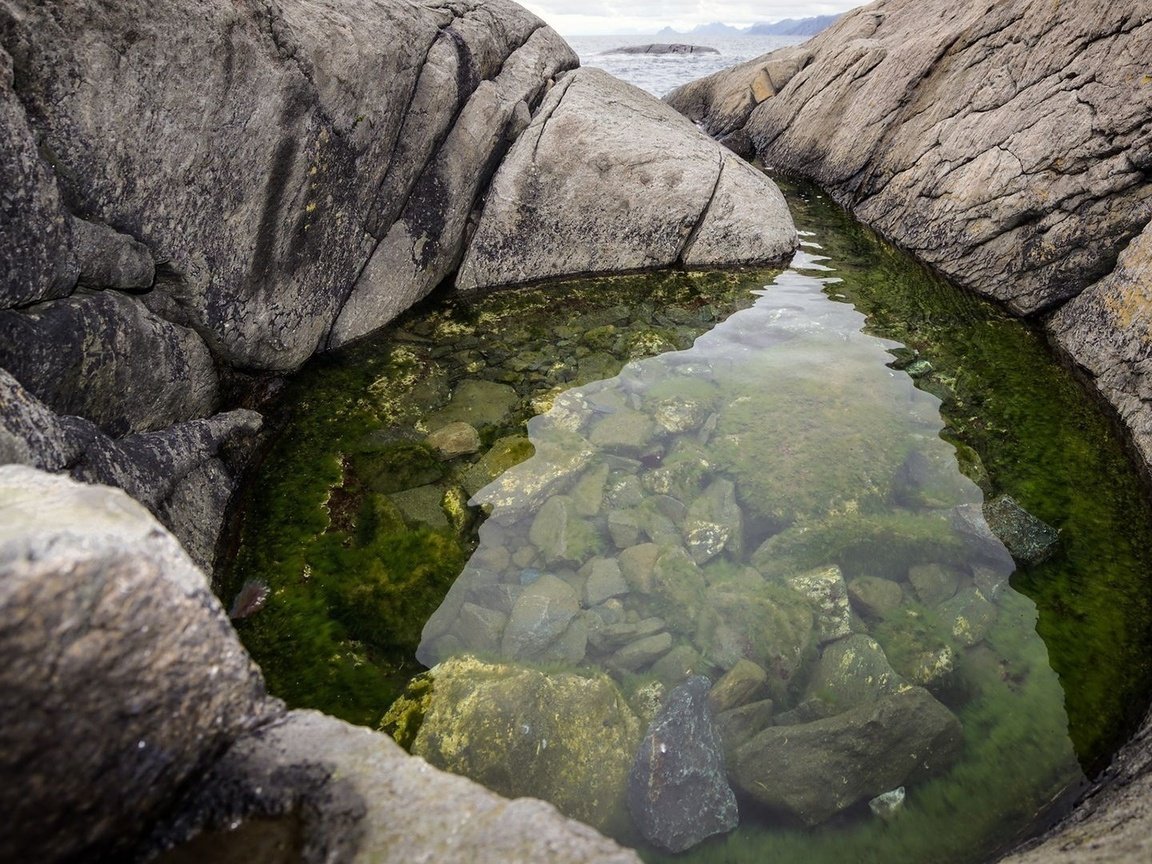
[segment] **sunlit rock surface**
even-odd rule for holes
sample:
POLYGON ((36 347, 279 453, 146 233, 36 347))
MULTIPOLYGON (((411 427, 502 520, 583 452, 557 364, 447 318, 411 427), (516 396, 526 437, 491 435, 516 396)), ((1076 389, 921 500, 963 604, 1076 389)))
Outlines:
POLYGON ((796 246, 795 230, 782 196, 771 181, 703 136, 678 114, 641 91, 597 69, 584 68, 560 78, 497 172, 456 282, 467 290, 587 273, 630 271, 677 265, 695 268, 741 264, 762 264, 786 259, 796 246))

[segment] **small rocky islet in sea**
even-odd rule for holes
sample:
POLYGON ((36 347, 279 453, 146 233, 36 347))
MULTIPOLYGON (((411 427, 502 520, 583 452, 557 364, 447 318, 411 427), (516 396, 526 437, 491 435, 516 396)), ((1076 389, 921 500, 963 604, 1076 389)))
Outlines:
MULTIPOLYGON (((414 673, 382 725, 415 753, 510 796, 533 795, 627 842, 705 855, 719 841, 734 855, 751 831, 761 851, 818 825, 830 843, 872 843, 878 826, 921 844, 943 824, 940 802, 967 795, 964 812, 994 811, 968 836, 940 841, 942 860, 977 860, 970 848, 993 849, 1030 817, 1000 815, 1008 807, 998 759, 1029 776, 1027 792, 1012 791, 1011 807, 1037 810, 1082 776, 1067 735, 1061 688, 1034 629, 1035 607, 1007 584, 1018 561, 1037 562, 1059 549, 1058 535, 1006 495, 985 500, 979 484, 996 491, 971 448, 941 440, 940 400, 914 384, 939 389, 948 376, 910 348, 861 333, 862 315, 825 297, 822 266, 810 255, 785 274, 629 277, 592 283, 619 302, 590 307, 588 284, 507 293, 426 310, 339 367, 340 398, 306 382, 307 401, 343 406, 320 410, 341 454, 315 489, 323 513, 294 565, 336 623, 310 673, 331 683, 352 670, 377 684, 324 706, 372 723, 414 673), (419 590, 389 584, 400 537, 441 549, 419 590), (672 779, 685 775, 715 791, 687 811, 672 779), (325 548, 349 550, 343 577, 323 570, 325 548), (380 555, 370 587, 357 549, 380 555), (563 323, 548 320, 549 307, 566 309, 563 323), (411 651, 434 670, 419 675, 411 651)), ((274 604, 239 625, 251 649, 263 659, 284 623, 274 604)), ((304 676, 265 660, 272 687, 292 699, 313 699, 320 690, 292 690, 304 676)), ((283 446, 310 449, 316 439, 286 431, 283 446)))

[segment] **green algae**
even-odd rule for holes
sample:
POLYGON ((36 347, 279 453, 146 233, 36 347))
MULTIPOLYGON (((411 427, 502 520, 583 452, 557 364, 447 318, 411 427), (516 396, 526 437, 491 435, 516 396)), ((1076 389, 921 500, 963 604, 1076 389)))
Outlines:
POLYGON ((523 431, 528 418, 590 374, 614 375, 631 359, 691 341, 692 336, 753 301, 751 290, 764 283, 764 274, 668 273, 651 276, 595 279, 537 291, 510 291, 472 299, 458 298, 413 310, 376 338, 338 354, 320 357, 288 383, 273 420, 275 431, 259 469, 242 494, 239 545, 220 582, 220 596, 230 599, 247 580, 270 586, 265 609, 235 624, 244 642, 263 669, 270 691, 295 707, 315 707, 356 723, 374 724, 420 667, 413 658, 420 632, 475 546, 481 514, 466 498, 535 452, 523 431), (481 418, 482 453, 445 465, 422 442, 428 415, 451 407, 454 389, 463 381, 482 394, 501 393, 487 383, 515 387, 507 415, 481 418), (440 490, 444 523, 412 523, 385 496, 417 488, 440 490), (585 327, 615 328, 599 333, 596 352, 580 340, 585 327), (533 346, 549 346, 547 353, 526 351, 533 346))

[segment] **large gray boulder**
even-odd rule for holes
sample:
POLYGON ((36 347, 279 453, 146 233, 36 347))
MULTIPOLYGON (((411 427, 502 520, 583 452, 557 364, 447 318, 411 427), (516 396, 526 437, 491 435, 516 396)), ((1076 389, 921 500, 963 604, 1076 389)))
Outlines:
POLYGON ((241 645, 204 576, 144 508, 119 490, 85 485, 20 466, 0 466, 0 713, 0 802, 7 826, 0 833, 0 859, 53 861, 126 852, 238 735, 276 714, 278 707, 265 699, 262 676, 241 645))
POLYGON ((465 290, 522 283, 567 275, 631 271, 678 265, 694 268, 783 261, 796 247, 796 234, 783 197, 767 177, 719 147, 673 111, 641 91, 599 70, 585 67, 560 79, 509 153, 493 181, 479 223, 457 277, 457 286, 465 290))
POLYGON ((76 0, 6 0, 0 7, 0 108, 9 120, 1 170, 14 213, 4 232, 18 242, 4 248, 3 306, 63 295, 80 279, 84 234, 73 230, 73 216, 110 228, 144 245, 161 265, 147 304, 161 316, 197 329, 227 365, 281 371, 296 368, 325 341, 350 292, 362 291, 368 266, 406 244, 409 263, 400 296, 371 314, 358 306, 355 329, 363 333, 386 322, 424 290, 434 271, 455 266, 474 189, 485 182, 517 129, 511 123, 521 100, 527 112, 555 72, 576 65, 576 57, 539 19, 507 0, 460 4, 357 1, 334 4, 210 0, 191 8, 175 0, 81 3, 76 0))
MULTIPOLYGON (((811 58, 775 93, 759 101, 743 126, 757 154, 769 165, 816 180, 865 221, 966 287, 997 298, 1024 315, 1048 310, 1083 290, 1110 270, 1117 252, 1152 217, 1152 186, 1146 179, 1152 164, 1152 88, 1147 87, 1145 58, 1152 47, 1152 10, 1146 4, 1101 6, 1093 1, 1044 4, 1020 0, 958 4, 943 0, 881 0, 849 13, 804 46, 811 58)), ((674 98, 676 103, 719 133, 728 130, 733 113, 726 95, 740 88, 727 72, 723 87, 717 79, 674 98), (710 106, 700 107, 700 92, 711 89, 710 106)), ((753 88, 764 66, 789 55, 770 55, 741 69, 746 88, 753 88)))

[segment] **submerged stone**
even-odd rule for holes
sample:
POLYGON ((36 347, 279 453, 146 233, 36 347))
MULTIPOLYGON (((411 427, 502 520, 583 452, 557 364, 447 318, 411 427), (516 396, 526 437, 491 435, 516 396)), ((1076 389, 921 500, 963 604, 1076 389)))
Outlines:
POLYGON ((726 550, 738 559, 743 555, 743 515, 736 501, 735 486, 730 480, 721 478, 714 481, 691 503, 684 521, 684 530, 686 545, 694 560, 699 564, 703 564, 726 550))
POLYGON ((557 495, 549 499, 540 510, 533 521, 528 536, 547 562, 581 564, 596 550, 597 538, 593 527, 579 516, 574 502, 569 497, 557 495))
POLYGON ((834 566, 791 577, 787 581, 791 588, 811 601, 815 614, 815 634, 821 644, 851 635, 851 613, 846 585, 839 567, 834 566))
POLYGON ((475 427, 498 426, 506 422, 509 414, 520 399, 514 388, 506 384, 477 379, 467 379, 457 384, 447 406, 427 416, 424 422, 428 428, 437 429, 458 422, 466 423, 475 427))
POLYGON ((708 661, 724 670, 730 669, 742 659, 750 660, 765 670, 767 692, 776 700, 784 697, 814 646, 812 611, 806 599, 795 592, 779 586, 762 583, 753 589, 735 585, 719 585, 708 589, 706 596, 707 605, 701 612, 695 635, 696 646, 708 661))
POLYGON ((552 802, 564 813, 602 831, 619 834, 623 830, 629 766, 643 733, 641 724, 612 680, 603 674, 546 673, 510 664, 489 664, 466 656, 441 663, 434 671, 434 683, 412 751, 435 766, 464 775, 508 797, 532 796, 552 802))
POLYGON ((442 459, 449 460, 478 452, 480 448, 480 438, 474 426, 464 422, 453 422, 437 429, 427 436, 424 443, 440 455, 442 459))
POLYGON ((761 666, 742 658, 713 685, 708 695, 709 705, 713 712, 717 714, 752 701, 767 683, 767 674, 761 666))
POLYGON ((875 701, 907 687, 904 681, 893 669, 879 644, 869 636, 853 635, 826 646, 819 661, 814 668, 803 697, 806 701, 818 701, 827 706, 823 716, 832 716, 875 701))
POLYGON ((1059 531, 1027 512, 1011 496, 1003 495, 984 504, 983 512, 990 528, 1008 549, 1014 558, 1032 564, 1039 563, 1051 555, 1059 538, 1059 531))
POLYGON ((767 728, 738 749, 734 761, 734 779, 739 789, 765 807, 785 813, 810 826, 818 825, 857 803, 868 800, 898 786, 924 780, 948 768, 960 754, 964 737, 959 721, 923 688, 911 688, 836 716, 806 724, 767 728))
POLYGON ((581 572, 586 571, 587 580, 584 587, 584 605, 590 607, 598 605, 611 598, 627 594, 629 589, 616 559, 597 558, 589 562, 581 572))
POLYGON ((953 598, 941 605, 939 611, 946 622, 950 623, 952 636, 961 646, 970 647, 982 641, 995 623, 998 615, 996 607, 978 588, 971 586, 959 591, 953 598))
POLYGON ((591 443, 608 452, 634 456, 640 454, 652 443, 656 430, 655 424, 646 415, 626 407, 622 407, 613 413, 606 416, 595 425, 589 437, 591 443))
POLYGON ((526 436, 508 436, 497 440, 487 452, 474 464, 465 471, 463 477, 463 486, 470 495, 474 495, 481 489, 501 476, 506 471, 534 455, 535 448, 526 436))
POLYGON ((399 509, 407 521, 424 523, 433 528, 446 529, 450 524, 442 506, 444 491, 439 485, 428 485, 392 494, 388 497, 399 509))
POLYGON ((607 667, 617 672, 638 672, 648 667, 665 654, 672 648, 673 641, 670 634, 664 632, 655 635, 646 637, 630 643, 613 654, 606 662, 607 667))
POLYGON ((877 796, 869 801, 869 807, 872 813, 883 820, 887 821, 895 817, 903 808, 906 796, 905 787, 901 786, 895 789, 877 796))
POLYGON ((921 602, 928 607, 936 606, 953 597, 959 585, 960 577, 956 571, 938 564, 927 564, 909 568, 908 578, 921 602))
POLYGON ((680 853, 712 835, 731 831, 738 823, 737 803, 724 771, 723 749, 708 707, 709 680, 695 676, 670 693, 664 706, 649 728, 637 753, 628 778, 628 805, 636 825, 647 840, 662 849, 680 853))
POLYGON ((580 610, 579 597, 575 589, 565 581, 550 574, 545 574, 525 588, 514 603, 507 626, 503 633, 500 648, 502 656, 511 659, 522 659, 538 657, 567 630, 570 623, 580 610))
POLYGON ((882 577, 862 576, 847 583, 848 596, 855 609, 864 617, 870 619, 883 619, 898 609, 903 604, 904 592, 899 583, 882 577))

